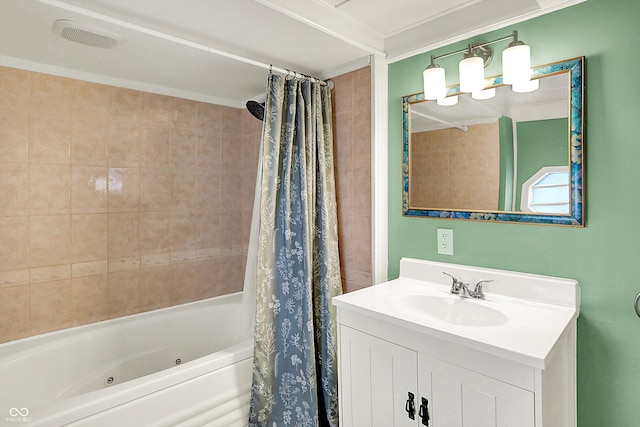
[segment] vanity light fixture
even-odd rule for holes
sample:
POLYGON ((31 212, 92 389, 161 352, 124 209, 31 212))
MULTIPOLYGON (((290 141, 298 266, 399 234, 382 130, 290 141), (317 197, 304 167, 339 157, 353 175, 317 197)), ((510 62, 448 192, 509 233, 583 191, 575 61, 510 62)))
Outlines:
POLYGON ((529 81, 531 77, 531 69, 530 48, 518 39, 518 32, 514 30, 512 34, 513 40, 502 53, 502 61, 503 83, 508 84, 517 84, 529 81))
POLYGON ((437 100, 445 97, 447 89, 446 87, 445 70, 435 63, 433 54, 431 57, 431 64, 423 71, 424 95, 426 100, 437 100))
POLYGON ((483 58, 474 54, 471 44, 469 45, 468 50, 465 54, 463 59, 459 64, 460 91, 463 92, 471 93, 479 91, 484 88, 484 62, 483 58))
POLYGON ((424 95, 424 100, 438 100, 446 96, 446 90, 445 69, 436 64, 435 60, 459 54, 464 54, 464 58, 459 64, 460 91, 470 93, 476 99, 487 99, 492 97, 490 92, 484 92, 484 68, 490 63, 493 56, 493 52, 490 45, 506 40, 513 39, 502 53, 502 61, 503 83, 513 85, 513 91, 531 91, 537 89, 535 85, 528 84, 531 80, 531 69, 530 48, 518 39, 518 32, 514 30, 511 35, 487 42, 478 42, 470 45, 464 49, 436 56, 431 55, 431 64, 423 71, 424 95))

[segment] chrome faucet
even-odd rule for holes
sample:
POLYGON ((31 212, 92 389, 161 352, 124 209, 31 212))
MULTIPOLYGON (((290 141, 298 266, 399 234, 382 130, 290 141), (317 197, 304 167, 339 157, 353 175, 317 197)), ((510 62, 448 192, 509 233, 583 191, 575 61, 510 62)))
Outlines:
POLYGON ((452 285, 450 293, 458 295, 464 298, 485 299, 485 296, 482 284, 491 282, 494 280, 483 280, 478 282, 475 286, 474 290, 469 290, 469 284, 463 282, 459 280, 455 277, 448 273, 444 272, 442 273, 452 278, 452 285))
POLYGON ((469 290, 468 284, 464 283, 462 283, 458 295, 463 298, 475 298, 475 294, 474 291, 469 290))
POLYGON ((483 284, 493 282, 493 280, 480 280, 476 285, 474 291, 474 296, 472 297, 479 299, 485 299, 485 295, 483 289, 483 284))

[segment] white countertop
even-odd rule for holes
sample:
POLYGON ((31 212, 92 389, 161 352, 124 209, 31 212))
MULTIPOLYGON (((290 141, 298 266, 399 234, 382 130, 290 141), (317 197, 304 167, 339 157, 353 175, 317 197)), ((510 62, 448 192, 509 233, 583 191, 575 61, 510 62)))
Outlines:
MULTIPOLYGON (((472 326, 450 323, 443 319, 431 316, 415 304, 406 304, 415 296, 431 296, 445 299, 450 303, 456 303, 461 297, 450 293, 450 279, 441 274, 443 270, 458 276, 462 274, 472 278, 475 268, 407 259, 403 259, 404 269, 401 263, 401 275, 398 279, 333 298, 333 304, 340 309, 350 310, 428 335, 482 351, 540 369, 544 369, 555 345, 563 333, 578 316, 577 282, 572 280, 486 269, 477 269, 478 274, 474 280, 494 279, 498 282, 494 288, 498 291, 515 287, 518 291, 491 292, 492 284, 486 285, 486 300, 465 299, 464 304, 478 304, 501 313, 499 324, 472 326), (429 279, 437 278, 440 283, 428 280, 418 280, 407 276, 415 277, 416 267, 429 279), (540 285, 546 278, 552 285, 542 292, 540 285), (542 293, 559 293, 565 292, 560 299, 557 294, 541 299, 542 293), (535 298, 527 299, 529 287, 535 298), (575 298, 566 297, 573 294, 575 298), (515 293, 518 297, 509 295, 515 293)), ((467 279, 474 286, 475 281, 467 279)))

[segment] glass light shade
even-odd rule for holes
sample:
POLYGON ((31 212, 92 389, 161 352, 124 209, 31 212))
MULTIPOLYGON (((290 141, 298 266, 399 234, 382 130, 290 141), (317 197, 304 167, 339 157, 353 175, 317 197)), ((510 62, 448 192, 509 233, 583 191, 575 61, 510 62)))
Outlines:
POLYGON ((470 57, 462 60, 459 64, 460 92, 474 92, 482 90, 484 87, 484 62, 482 58, 478 57, 470 57))
POLYGON ((445 72, 444 68, 436 66, 425 69, 423 73, 424 94, 425 100, 436 100, 445 97, 447 89, 446 87, 445 72))
POLYGON ((512 87, 513 92, 522 93, 532 92, 538 89, 539 87, 539 80, 535 79, 537 80, 531 80, 523 82, 518 82, 513 84, 512 87))
POLYGON ((441 106, 453 106, 457 104, 458 104, 458 97, 456 94, 455 96, 451 96, 437 99, 437 104, 441 106))
POLYGON ((496 93, 496 89, 494 88, 488 88, 490 89, 485 89, 480 91, 472 92, 472 98, 475 99, 480 100, 484 100, 489 99, 495 97, 496 93))
POLYGON ((505 49, 502 53, 502 63, 503 83, 506 84, 516 84, 514 83, 529 81, 531 77, 531 68, 530 47, 524 44, 519 44, 505 49))

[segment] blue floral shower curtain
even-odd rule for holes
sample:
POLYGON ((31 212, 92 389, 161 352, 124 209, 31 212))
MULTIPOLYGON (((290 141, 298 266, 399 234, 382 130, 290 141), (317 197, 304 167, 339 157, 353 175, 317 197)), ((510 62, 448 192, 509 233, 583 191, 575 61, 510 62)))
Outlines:
POLYGON ((249 427, 316 426, 338 426, 338 412, 335 309, 331 305, 331 298, 341 293, 341 283, 338 252, 336 203, 333 164, 333 138, 330 88, 305 80, 288 80, 283 76, 269 75, 261 156, 260 220, 257 261, 255 340, 253 379, 249 427))

